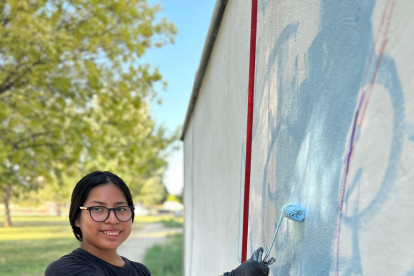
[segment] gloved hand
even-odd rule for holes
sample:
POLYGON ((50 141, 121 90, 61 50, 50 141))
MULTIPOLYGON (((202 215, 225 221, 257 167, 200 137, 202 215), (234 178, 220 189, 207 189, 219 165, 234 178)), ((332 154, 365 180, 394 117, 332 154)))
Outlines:
POLYGON ((230 272, 226 272, 223 276, 261 276, 265 275, 265 276, 269 275, 269 270, 268 266, 275 262, 275 260, 273 257, 264 263, 262 260, 263 248, 261 247, 255 251, 250 259, 243 263, 238 267, 230 272))

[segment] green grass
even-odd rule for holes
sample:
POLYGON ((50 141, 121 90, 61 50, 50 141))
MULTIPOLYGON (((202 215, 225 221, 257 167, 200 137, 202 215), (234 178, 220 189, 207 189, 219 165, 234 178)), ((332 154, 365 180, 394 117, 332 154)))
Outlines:
POLYGON ((153 246, 148 249, 144 258, 144 263, 150 271, 152 276, 182 276, 183 274, 182 258, 183 254, 183 234, 177 234, 169 236, 166 244, 162 245, 157 244, 153 246))
MULTIPOLYGON (((79 245, 73 234, 67 217, 52 217, 44 215, 25 214, 12 216, 12 222, 13 226, 8 228, 4 228, 4 215, 0 215, 0 276, 38 276, 43 275, 46 267, 52 262, 76 249, 79 245)), ((145 224, 160 222, 173 226, 182 225, 179 219, 169 216, 160 216, 156 217, 146 216, 144 217, 136 217, 132 227, 136 230, 142 228, 145 224)))
MULTIPOLYGON (((43 215, 31 215, 17 216, 12 217, 13 226, 8 228, 0 226, 0 270, 2 276, 26 276, 43 275, 46 268, 50 263, 56 260, 60 257, 71 252, 79 246, 79 242, 75 239, 67 218, 57 217, 51 217, 43 215)), ((4 225, 4 216, 0 216, 0 225, 4 225)))
POLYGON ((69 253, 79 246, 79 242, 73 237, 68 238, 49 238, 43 239, 0 241, 0 270, 2 276, 26 276, 43 275, 46 268, 50 263, 56 260, 60 257, 69 253))
POLYGON ((167 218, 169 219, 164 219, 161 221, 164 225, 164 227, 169 228, 182 228, 183 226, 183 219, 177 218, 167 218))

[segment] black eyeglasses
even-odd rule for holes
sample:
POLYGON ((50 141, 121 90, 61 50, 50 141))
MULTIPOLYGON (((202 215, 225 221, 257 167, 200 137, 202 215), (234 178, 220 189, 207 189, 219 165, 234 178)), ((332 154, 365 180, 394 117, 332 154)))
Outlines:
POLYGON ((131 206, 121 206, 114 208, 108 208, 101 206, 94 206, 92 207, 80 207, 81 210, 88 210, 92 219, 96 222, 102 222, 106 221, 109 217, 111 209, 112 210, 113 210, 116 218, 121 222, 125 222, 129 221, 132 217, 135 207, 131 206))

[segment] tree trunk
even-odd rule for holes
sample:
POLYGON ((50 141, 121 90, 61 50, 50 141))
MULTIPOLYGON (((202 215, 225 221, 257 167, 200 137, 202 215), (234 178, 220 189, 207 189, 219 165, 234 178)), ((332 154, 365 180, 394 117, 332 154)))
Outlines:
POLYGON ((4 196, 5 214, 5 222, 4 226, 7 227, 13 226, 12 225, 10 213, 10 205, 9 207, 10 199, 10 192, 11 188, 10 186, 6 186, 5 188, 4 186, 4 196))
POLYGON ((56 216, 60 217, 61 215, 61 203, 59 202, 55 202, 56 214, 56 216))

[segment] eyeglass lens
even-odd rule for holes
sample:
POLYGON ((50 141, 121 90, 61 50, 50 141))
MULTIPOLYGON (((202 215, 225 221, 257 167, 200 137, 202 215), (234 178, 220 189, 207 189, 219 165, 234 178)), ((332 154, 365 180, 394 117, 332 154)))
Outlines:
MULTIPOLYGON (((104 221, 109 217, 109 213, 110 211, 108 208, 104 207, 94 207, 90 209, 90 214, 93 220, 100 222, 104 221)), ((132 212, 131 208, 127 207, 118 207, 114 209, 113 209, 118 220, 122 221, 126 221, 130 220, 132 216, 132 212)))

